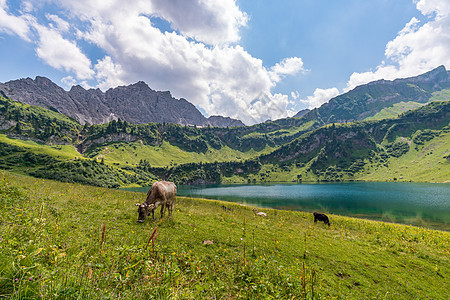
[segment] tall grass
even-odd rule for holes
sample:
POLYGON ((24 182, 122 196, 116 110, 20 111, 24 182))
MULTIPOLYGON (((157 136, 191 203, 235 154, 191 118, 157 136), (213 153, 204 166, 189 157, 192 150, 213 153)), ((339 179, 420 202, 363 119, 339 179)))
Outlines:
POLYGON ((331 228, 322 224, 314 224, 312 216, 306 213, 271 210, 264 210, 269 215, 264 219, 254 215, 250 207, 226 203, 230 210, 223 210, 223 202, 178 197, 173 217, 151 222, 137 223, 137 212, 134 204, 145 198, 145 194, 128 192, 41 180, 0 172, 0 297, 11 299, 278 299, 352 299, 412 299, 419 298, 445 299, 449 298, 450 254, 450 233, 420 228, 333 216, 331 228))

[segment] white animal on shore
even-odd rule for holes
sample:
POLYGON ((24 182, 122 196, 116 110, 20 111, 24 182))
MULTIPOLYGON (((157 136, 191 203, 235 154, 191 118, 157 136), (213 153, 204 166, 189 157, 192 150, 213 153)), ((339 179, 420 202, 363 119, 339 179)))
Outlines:
POLYGON ((253 210, 253 212, 257 215, 263 217, 267 217, 267 214, 263 212, 259 212, 255 207, 253 210))

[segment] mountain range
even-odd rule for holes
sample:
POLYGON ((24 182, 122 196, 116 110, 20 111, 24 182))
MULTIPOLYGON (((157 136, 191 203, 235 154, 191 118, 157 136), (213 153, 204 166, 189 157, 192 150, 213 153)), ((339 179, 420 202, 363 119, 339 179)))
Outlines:
POLYGON ((38 76, 34 79, 27 78, 0 83, 0 89, 6 96, 23 103, 44 107, 71 117, 83 125, 87 123, 92 124, 101 124, 120 119, 137 124, 148 123, 173 123, 182 125, 213 126, 219 127, 244 126, 241 121, 227 117, 217 116, 206 117, 191 103, 184 99, 175 99, 169 91, 154 91, 145 83, 141 81, 127 86, 120 86, 103 92, 99 89, 91 89, 87 90, 78 85, 74 86, 67 92, 47 78, 38 76))
MULTIPOLYGON (((111 89, 104 93, 99 90, 87 90, 74 86, 68 93, 44 77, 14 81, 0 86, 0 167, 40 177, 112 187, 135 184, 144 186, 159 178, 184 183, 254 182, 281 181, 401 180, 450 182, 450 87, 449 73, 443 66, 429 72, 415 77, 388 81, 382 80, 363 85, 332 99, 319 108, 299 112, 299 117, 280 119, 251 126, 223 127, 207 126, 203 127, 183 126, 172 122, 144 123, 128 121, 124 116, 132 117, 139 112, 122 108, 121 101, 135 104, 149 99, 148 95, 153 94, 161 107, 170 106, 164 99, 190 104, 186 101, 173 99, 168 92, 154 92, 143 81, 133 85, 111 89), (59 112, 68 107, 57 101, 49 109, 24 103, 26 99, 44 101, 52 98, 85 100, 70 103, 74 110, 88 114, 90 103, 124 111, 119 118, 99 124, 82 123, 59 112), (12 95, 22 95, 20 103, 12 95), (35 89, 27 90, 26 85, 32 85, 35 89)), ((210 120, 231 122, 227 118, 211 116, 210 120)), ((178 119, 190 124, 188 119, 179 115, 178 119)), ((162 115, 152 114, 156 119, 162 115)))
POLYGON ((305 116, 310 120, 319 120, 321 124, 342 123, 354 121, 359 121, 374 116, 382 110, 403 102, 415 102, 423 105, 429 101, 433 93, 450 88, 450 72, 446 70, 444 66, 440 66, 428 72, 414 77, 392 80, 380 80, 359 86, 348 92, 333 98, 327 103, 306 113, 305 116))
MULTIPOLYGON (((191 103, 184 99, 175 99, 169 91, 154 91, 144 82, 140 81, 134 84, 112 88, 103 93, 100 89, 91 89, 87 90, 78 85, 72 87, 70 91, 66 91, 47 78, 38 76, 34 79, 27 78, 0 83, 0 89, 5 96, 27 104, 40 106, 66 115, 76 120, 81 124, 101 124, 118 119, 136 124, 151 123, 173 123, 183 125, 226 127, 245 126, 241 121, 227 117, 217 116, 206 117, 191 103)), ((362 120, 375 115, 385 108, 391 107, 402 102, 426 103, 434 92, 450 88, 450 73, 443 65, 429 72, 418 76, 390 81, 386 80, 380 80, 359 86, 352 90, 333 98, 322 106, 311 110, 307 109, 298 112, 293 118, 299 118, 305 116, 307 120, 316 120, 321 125, 362 120)))

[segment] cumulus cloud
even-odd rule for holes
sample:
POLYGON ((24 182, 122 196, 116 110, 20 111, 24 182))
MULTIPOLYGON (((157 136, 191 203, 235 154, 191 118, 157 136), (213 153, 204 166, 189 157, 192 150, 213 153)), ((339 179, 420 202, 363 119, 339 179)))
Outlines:
POLYGON ((348 81, 346 90, 350 90, 356 86, 380 79, 384 79, 391 80, 396 78, 414 76, 428 71, 440 65, 445 65, 448 70, 450 66, 450 3, 446 0, 420 0, 416 4, 418 10, 423 14, 428 17, 428 21, 424 23, 420 22, 417 18, 412 18, 404 27, 393 40, 386 45, 385 55, 386 59, 372 71, 360 73, 353 73, 348 81))
POLYGON ((279 82, 284 76, 289 75, 293 75, 299 72, 306 71, 303 67, 303 62, 301 58, 296 57, 292 57, 290 58, 286 58, 281 61, 281 62, 276 64, 272 67, 270 69, 269 75, 274 83, 279 82))
POLYGON ((61 81, 66 88, 69 89, 73 86, 77 84, 77 81, 71 76, 67 76, 63 78, 62 77, 61 81))
POLYGON ((75 15, 82 15, 89 23, 89 31, 78 31, 78 36, 107 51, 108 56, 98 62, 95 68, 100 87, 104 89, 117 84, 129 84, 142 79, 154 89, 171 91, 175 97, 187 99, 211 115, 219 114, 238 118, 249 124, 287 116, 289 101, 287 96, 273 95, 271 89, 285 76, 294 74, 303 70, 303 62, 299 57, 287 58, 269 69, 264 68, 262 60, 253 57, 240 46, 231 44, 239 39, 238 29, 247 22, 247 15, 240 11, 233 0, 195 2, 177 1, 155 1, 146 6, 137 1, 121 9, 114 9, 113 1, 108 5, 99 4, 94 10, 91 0, 85 5, 68 0, 67 5, 75 15), (170 22, 176 31, 164 33, 152 24, 152 16, 157 16, 170 22), (261 103, 268 105, 265 110, 261 103))
POLYGON ((240 41, 239 28, 244 26, 248 23, 248 18, 247 14, 239 9, 234 0, 224 0, 220 1, 214 0, 190 1, 180 0, 174 0, 170 1, 164 0, 152 0, 154 14, 170 22, 173 28, 178 30, 184 35, 195 39, 195 40, 209 44, 220 44, 240 41))
POLYGON ((323 104, 328 102, 331 99, 339 95, 339 90, 336 88, 323 89, 317 88, 314 92, 312 96, 309 96, 305 99, 300 100, 301 103, 306 104, 307 104, 309 109, 311 109, 319 107, 323 104))
POLYGON ((61 32, 65 32, 69 31, 70 28, 70 24, 66 21, 62 19, 58 16, 53 14, 48 14, 47 12, 46 17, 46 18, 54 23, 54 26, 52 23, 50 26, 57 29, 57 30, 61 32))
POLYGON ((72 72, 76 74, 77 78, 82 79, 91 79, 95 72, 91 68, 91 61, 81 51, 74 42, 64 39, 57 30, 36 24, 33 25, 39 36, 39 39, 37 43, 36 54, 48 64, 57 69, 62 69, 68 72, 72 72))
POLYGON ((6 4, 6 0, 0 0, 0 33, 3 32, 9 34, 14 34, 27 41, 30 41, 30 30, 26 20, 27 16, 15 16, 9 13, 8 12, 8 8, 6 4))
MULTIPOLYGON (((120 0, 78 0, 52 0, 53 4, 59 8, 58 15, 51 13, 46 14, 48 24, 38 23, 37 18, 30 17, 23 23, 24 27, 16 33, 23 38, 32 27, 37 56, 54 68, 64 70, 69 74, 62 80, 65 85, 77 83, 88 87, 87 80, 104 90, 119 85, 130 84, 142 80, 155 90, 170 90, 176 98, 185 98, 211 115, 217 114, 238 118, 248 124, 284 117, 292 113, 288 108, 291 104, 288 95, 274 94, 271 90, 286 76, 304 72, 303 61, 297 57, 285 58, 273 66, 266 67, 261 60, 250 55, 244 48, 237 44, 240 38, 239 30, 248 23, 249 17, 238 6, 235 0, 200 0, 196 1, 168 0, 129 0, 125 6, 120 0), (105 55, 96 61, 91 61, 79 45, 80 39, 99 48, 105 55), (166 20, 173 30, 160 30, 156 24, 156 18, 166 20)), ((41 8, 36 0, 26 2, 30 15, 41 8)), ((4 0, 0 0, 0 13, 6 14, 4 0)))
POLYGON ((115 87, 126 83, 120 79, 122 72, 123 72, 121 66, 114 64, 110 56, 106 56, 103 60, 99 60, 95 66, 96 76, 99 83, 99 87, 104 90, 105 90, 111 87, 115 87))

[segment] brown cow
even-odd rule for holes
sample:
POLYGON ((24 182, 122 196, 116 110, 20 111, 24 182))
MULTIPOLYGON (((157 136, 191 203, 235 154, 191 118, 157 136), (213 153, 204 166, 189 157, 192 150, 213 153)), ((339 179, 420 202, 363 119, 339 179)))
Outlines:
POLYGON ((154 212, 157 207, 161 205, 161 218, 163 217, 166 206, 169 212, 169 217, 173 216, 172 215, 173 208, 176 198, 177 186, 172 182, 164 181, 160 181, 154 183, 148 192, 145 202, 141 204, 137 203, 139 216, 138 217, 138 222, 144 222, 145 219, 151 212, 153 220, 155 220, 155 216, 154 212))

